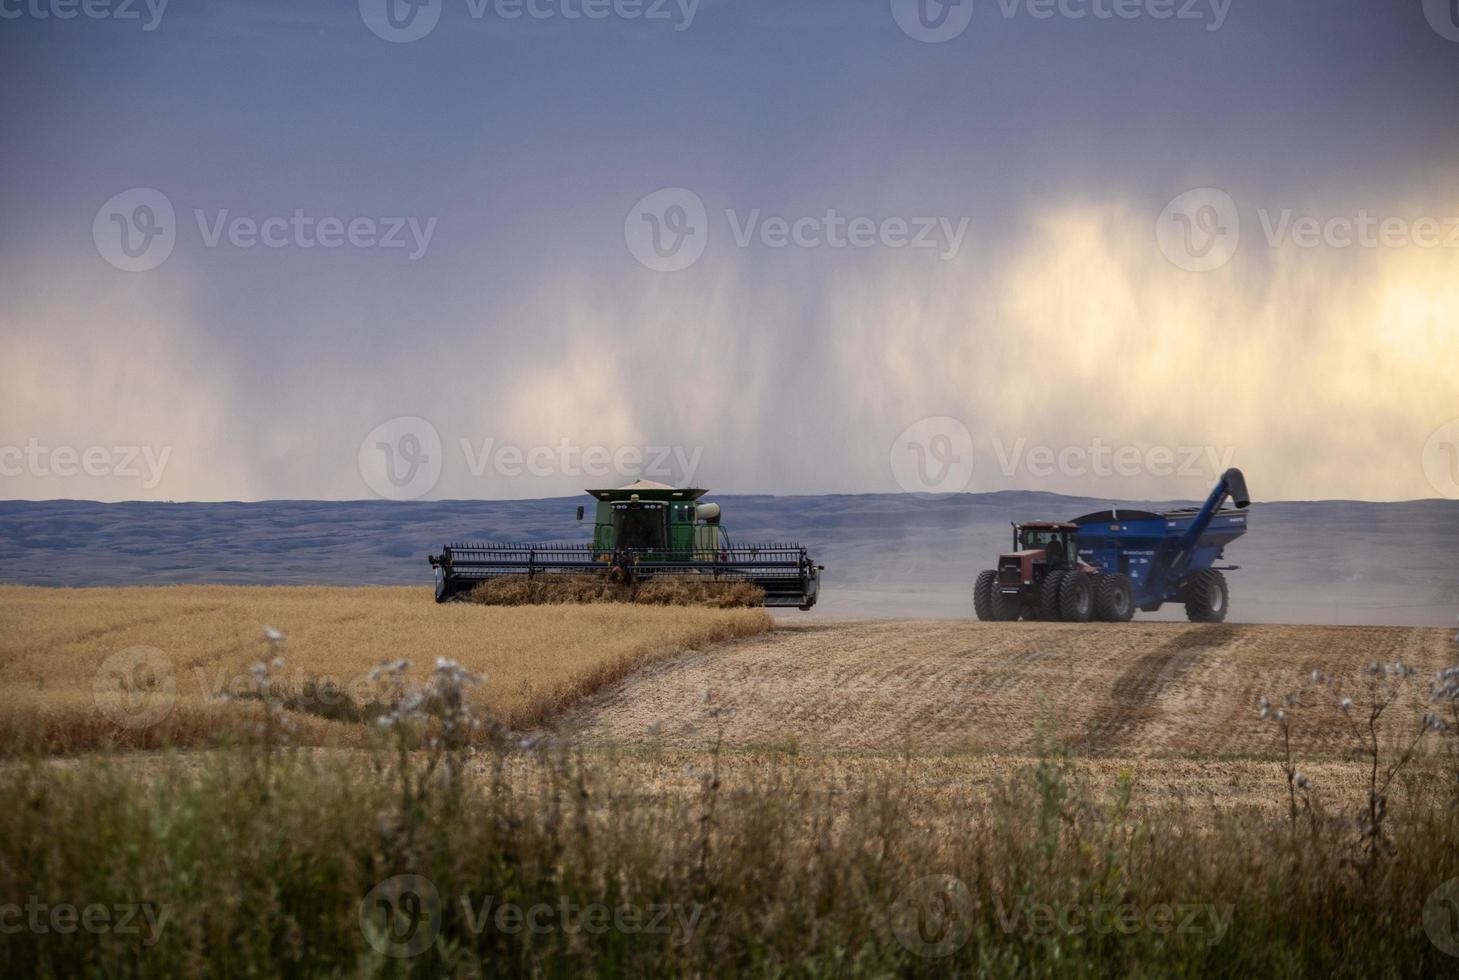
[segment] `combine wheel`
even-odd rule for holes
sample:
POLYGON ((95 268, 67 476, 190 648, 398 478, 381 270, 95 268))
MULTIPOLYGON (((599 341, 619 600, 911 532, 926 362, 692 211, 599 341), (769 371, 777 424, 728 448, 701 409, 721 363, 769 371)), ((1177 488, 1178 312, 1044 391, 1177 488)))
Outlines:
POLYGON ((1121 572, 1098 576, 1095 600, 1097 619, 1109 622, 1127 622, 1133 617, 1134 611, 1132 588, 1129 578, 1121 572))
POLYGON ((1093 612, 1094 598, 1090 580, 1092 576, 1075 572, 1065 572, 1059 587, 1059 606, 1062 619, 1073 622, 1089 622, 1093 612))
POLYGON ((980 573, 976 581, 973 594, 975 612, 978 619, 984 621, 995 621, 994 589, 997 573, 993 570, 987 570, 980 573))
POLYGON ((1193 576, 1187 585, 1185 597, 1185 607, 1188 619, 1193 622, 1208 623, 1218 623, 1224 621, 1227 613, 1229 594, 1225 579, 1221 572, 1213 569, 1205 569, 1193 576))
POLYGON ((1041 584, 1041 589, 1039 597, 1039 619, 1047 621, 1057 621, 1061 620, 1060 603, 1060 588, 1066 572, 1056 570, 1048 573, 1041 584))

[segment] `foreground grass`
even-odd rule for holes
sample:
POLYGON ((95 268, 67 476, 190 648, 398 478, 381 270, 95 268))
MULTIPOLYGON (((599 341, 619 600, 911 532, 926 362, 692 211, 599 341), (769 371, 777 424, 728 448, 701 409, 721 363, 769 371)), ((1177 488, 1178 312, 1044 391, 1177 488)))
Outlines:
POLYGON ((405 678, 418 677, 441 655, 490 680, 471 692, 477 706, 506 727, 529 727, 640 666, 691 648, 766 631, 772 623, 765 611, 611 605, 505 608, 434 604, 427 589, 280 587, 186 587, 79 590, 0 587, 0 699, 4 699, 4 749, 11 754, 26 745, 50 752, 80 750, 108 744, 142 747, 201 745, 230 734, 234 713, 221 698, 252 693, 251 664, 280 654, 286 665, 271 681, 294 715, 296 743, 330 744, 358 740, 361 716, 372 712, 377 694, 368 672, 381 662, 404 657, 416 662, 405 678), (281 646, 267 643, 261 631, 265 623, 288 637, 281 646))
POLYGON ((10 764, 0 771, 0 880, 0 973, 48 976, 781 976, 1434 976, 1454 963, 1424 931, 1425 903, 1441 884, 1459 875, 1459 822, 1447 796, 1396 807, 1383 857, 1368 862, 1340 816, 1314 815, 1298 822, 1233 816, 1193 806, 1144 806, 1125 783, 1090 787, 1057 755, 1013 771, 994 789, 931 817, 920 816, 912 783, 893 774, 837 789, 773 764, 730 781, 710 764, 687 774, 697 787, 687 799, 654 799, 609 759, 559 748, 539 753, 474 752, 450 761, 424 752, 310 755, 245 748, 140 767, 104 759, 10 764))

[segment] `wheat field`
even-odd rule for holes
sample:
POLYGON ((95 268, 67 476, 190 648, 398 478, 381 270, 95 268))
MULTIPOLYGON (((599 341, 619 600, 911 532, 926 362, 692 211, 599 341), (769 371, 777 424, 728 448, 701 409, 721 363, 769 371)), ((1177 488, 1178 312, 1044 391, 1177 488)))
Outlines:
POLYGON ((236 703, 254 689, 250 667, 282 658, 282 666, 271 671, 275 692, 293 693, 296 701, 306 707, 293 718, 301 741, 323 744, 358 738, 363 726, 330 720, 351 705, 368 704, 381 693, 369 671, 386 660, 410 659, 407 678, 422 678, 439 656, 456 661, 485 680, 472 691, 480 707, 512 729, 539 722, 633 669, 685 650, 769 630, 771 619, 763 610, 676 608, 618 605, 495 608, 453 603, 438 607, 425 589, 195 586, 54 590, 34 587, 0 587, 0 693, 9 733, 41 732, 47 750, 80 749, 102 744, 149 746, 201 744, 249 714, 236 703), (273 643, 264 636, 266 626, 284 637, 273 643), (298 702, 302 691, 322 703, 298 702))

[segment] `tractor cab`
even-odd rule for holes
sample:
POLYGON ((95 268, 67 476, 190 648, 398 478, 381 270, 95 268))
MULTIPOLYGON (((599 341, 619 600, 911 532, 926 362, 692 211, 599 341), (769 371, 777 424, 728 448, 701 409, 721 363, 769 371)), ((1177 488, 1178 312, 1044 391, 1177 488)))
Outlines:
POLYGON ((999 557, 998 581, 999 587, 1012 591, 1031 585, 1041 580, 1050 571, 1076 568, 1079 563, 1077 542, 1078 526, 1071 523, 1043 521, 1034 521, 1013 525, 1013 550, 999 557))
POLYGON ((1025 552, 1044 551, 1043 561, 1051 568, 1073 567, 1078 561, 1077 535, 1078 525, 1070 523, 1038 521, 1014 525, 1014 552, 1025 552))

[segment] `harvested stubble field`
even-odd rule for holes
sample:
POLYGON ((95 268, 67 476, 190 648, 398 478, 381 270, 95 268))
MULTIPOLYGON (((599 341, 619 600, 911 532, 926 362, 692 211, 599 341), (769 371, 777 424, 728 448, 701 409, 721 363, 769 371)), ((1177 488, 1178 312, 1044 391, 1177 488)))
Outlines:
MULTIPOLYGON (((1131 775, 1148 798, 1196 797, 1224 806, 1284 807, 1277 726, 1258 717, 1258 701, 1301 691, 1301 705, 1293 710, 1292 753, 1335 804, 1362 795, 1366 766, 1353 756, 1353 725, 1337 706, 1344 695, 1364 703, 1370 662, 1410 664, 1422 679, 1457 660, 1452 631, 1435 628, 1169 624, 1000 624, 930 621, 784 625, 769 634, 653 665, 605 689, 564 716, 559 724, 592 742, 630 748, 654 780, 672 786, 683 760, 701 760, 706 739, 722 738, 727 768, 753 772, 764 754, 788 755, 835 778, 901 769, 932 796, 955 795, 984 784, 1054 746, 1068 746, 1093 776, 1131 775), (1314 669, 1324 675, 1321 686, 1311 684, 1314 669)), ((1388 727, 1393 737, 1408 736, 1426 707, 1426 681, 1390 709, 1388 727)))
POLYGON ((513 728, 537 723, 605 684, 661 657, 769 629, 771 620, 762 610, 721 610, 612 605, 500 608, 433 604, 428 590, 407 588, 175 587, 68 590, 0 586, 0 687, 10 732, 42 732, 46 749, 81 749, 108 743, 148 747, 202 744, 229 728, 242 714, 219 695, 244 696, 252 690, 251 665, 282 655, 284 665, 273 681, 275 692, 306 709, 293 712, 297 739, 318 744, 351 740, 362 726, 337 719, 349 708, 368 705, 378 692, 368 673, 379 663, 406 658, 415 663, 408 677, 422 677, 440 655, 487 679, 471 693, 494 718, 513 728), (285 634, 278 650, 263 637, 266 624, 285 634))
MULTIPOLYGON (((1435 628, 1166 624, 992 624, 952 621, 782 625, 770 634, 657 664, 610 687, 565 720, 593 737, 625 741, 647 741, 653 723, 672 720, 707 729, 712 711, 725 707, 725 741, 730 745, 852 750, 1026 754, 1055 736, 1087 756, 1236 758, 1272 755, 1271 727, 1257 716, 1258 699, 1303 687, 1316 669, 1334 679, 1333 696, 1313 705, 1312 727, 1294 735, 1298 752, 1336 757, 1347 747, 1346 729, 1336 698, 1363 688, 1362 668, 1371 662, 1407 662, 1424 675, 1456 659, 1452 631, 1435 628)), ((661 737, 683 741, 670 725, 661 737)))

